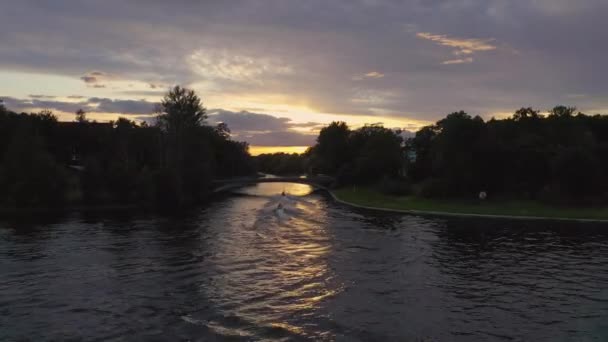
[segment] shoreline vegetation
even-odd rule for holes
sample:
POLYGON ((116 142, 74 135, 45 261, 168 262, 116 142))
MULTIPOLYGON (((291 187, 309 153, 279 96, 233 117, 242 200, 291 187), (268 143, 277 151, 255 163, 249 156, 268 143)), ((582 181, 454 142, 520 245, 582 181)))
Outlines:
POLYGON ((529 200, 486 200, 482 201, 462 200, 429 199, 412 196, 395 196, 383 194, 382 192, 369 187, 349 187, 330 190, 329 192, 333 199, 340 203, 358 208, 408 214, 415 214, 439 216, 451 216, 541 220, 557 220, 599 222, 608 222, 608 207, 585 207, 555 206, 529 200))
POLYGON ((222 177, 241 177, 256 174, 247 143, 233 139, 226 123, 211 125, 207 120, 206 108, 194 91, 176 86, 167 92, 160 102, 153 123, 137 122, 121 117, 115 121, 105 122, 89 121, 84 110, 77 110, 74 122, 61 122, 49 109, 36 113, 19 113, 7 110, 0 99, 0 193, 0 212, 69 211, 79 207, 89 209, 146 207, 161 211, 191 207, 205 202, 210 196, 214 179, 222 177))
MULTIPOLYGON (((448 216, 529 220, 551 220, 608 223, 608 207, 576 207, 548 205, 536 201, 526 200, 491 200, 477 201, 457 199, 444 200, 420 198, 415 196, 397 196, 384 194, 379 190, 369 187, 356 187, 333 189, 321 188, 329 193, 330 197, 335 201, 341 204, 357 208, 369 210, 413 215, 448 216)), ((0 207, 0 214, 7 215, 40 214, 48 214, 78 212, 93 212, 139 210, 150 210, 154 207, 137 204, 106 204, 102 205, 79 205, 60 207, 0 207)))
POLYGON ((49 109, 36 113, 17 113, 9 110, 0 102, 0 213, 119 209, 139 208, 161 212, 192 208, 209 201, 216 189, 218 180, 253 176, 260 172, 279 175, 304 174, 330 177, 338 200, 361 206, 406 212, 538 218, 608 219, 608 124, 608 115, 578 113, 574 107, 557 106, 545 113, 532 108, 520 108, 509 118, 485 120, 462 111, 452 113, 415 133, 374 124, 351 128, 344 122, 333 122, 320 129, 314 145, 301 154, 277 153, 252 157, 247 142, 234 140, 228 125, 222 122, 211 126, 201 99, 193 90, 175 86, 160 100, 154 123, 136 122, 123 118, 103 123, 88 120, 83 110, 77 110, 74 122, 60 122, 49 109))

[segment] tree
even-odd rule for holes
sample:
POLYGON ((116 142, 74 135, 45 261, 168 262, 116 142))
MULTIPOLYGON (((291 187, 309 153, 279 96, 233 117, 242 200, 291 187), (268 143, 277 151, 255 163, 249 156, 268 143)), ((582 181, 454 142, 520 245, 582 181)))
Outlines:
POLYGON ((459 111, 450 114, 436 123, 438 133, 433 142, 432 148, 433 158, 432 162, 433 174, 443 180, 448 188, 446 193, 453 195, 462 195, 479 192, 481 185, 483 162, 479 143, 484 133, 485 126, 483 120, 477 116, 473 118, 463 111, 459 111))
POLYGON ((539 117, 539 111, 534 109, 530 107, 522 107, 515 112, 513 116, 514 120, 518 121, 528 119, 538 119, 539 117))
POLYGON ((201 129, 206 117, 206 111, 200 98, 191 90, 177 86, 167 92, 160 105, 160 112, 157 118, 157 125, 163 133, 164 139, 165 158, 163 165, 168 169, 162 174, 168 178, 162 181, 175 191, 174 197, 178 199, 177 205, 197 199, 211 181, 210 148, 201 138, 206 133, 201 129))
POLYGON ((608 163, 605 156, 608 150, 608 120, 606 116, 573 115, 576 108, 556 105, 548 117, 541 117, 537 110, 527 107, 517 110, 512 119, 483 121, 479 118, 472 118, 464 112, 453 113, 434 124, 423 128, 406 145, 406 149, 415 151, 416 159, 408 175, 419 184, 422 193, 434 196, 473 196, 481 190, 487 190, 496 195, 553 200, 560 199, 578 203, 591 200, 600 202, 608 189, 608 179, 600 176, 608 173, 608 163))
POLYGON ((352 178, 349 180, 362 184, 376 182, 384 178, 394 178, 398 177, 402 162, 402 148, 401 150, 402 139, 398 132, 392 130, 376 124, 377 125, 367 125, 352 132, 349 141, 349 148, 355 155, 354 162, 352 166, 353 169, 348 171, 352 178))
POLYGON ((86 113, 84 110, 80 109, 78 109, 75 114, 76 116, 76 121, 80 123, 84 123, 88 122, 88 121, 86 117, 86 113))
POLYGON ((556 106, 552 109, 549 112, 551 116, 560 117, 568 117, 573 116, 576 110, 576 107, 571 107, 561 105, 557 106, 556 106))
POLYGON ((192 129, 201 126, 206 118, 206 109, 203 105, 201 99, 196 95, 194 91, 178 86, 176 86, 166 94, 161 102, 160 113, 157 118, 159 126, 168 133, 179 136, 192 129))
POLYGON ((314 169, 328 174, 335 175, 340 184, 361 184, 374 182, 386 177, 398 177, 403 161, 401 144, 403 142, 399 131, 395 131, 385 128, 378 124, 365 126, 352 132, 344 122, 333 122, 321 130, 316 143, 304 156, 314 169))
POLYGON ((221 137, 224 139, 229 139, 231 135, 231 132, 227 124, 222 122, 218 124, 217 124, 215 128, 215 132, 221 137))
POLYGON ((596 156, 586 149, 571 147, 570 148, 560 149, 553 161, 553 186, 558 192, 562 196, 569 199, 584 199, 585 196, 595 195, 602 189, 600 177, 599 162, 596 156))
POLYGON ((262 154, 254 157, 257 169, 260 172, 277 175, 300 175, 306 173, 306 161, 307 155, 294 153, 290 154, 281 152, 268 154, 262 154))
POLYGON ((438 133, 438 128, 434 125, 426 126, 417 131, 414 137, 409 139, 406 143, 407 152, 415 155, 415 160, 412 161, 409 166, 409 175, 415 181, 419 181, 424 178, 432 175, 432 148, 433 142, 438 133))
POLYGON ((2 163, 3 169, 0 175, 0 188, 2 188, 2 199, 9 204, 17 206, 53 206, 60 205, 65 201, 67 186, 67 176, 65 170, 59 165, 55 161, 46 149, 43 139, 32 132, 31 128, 23 125, 14 132, 11 142, 7 148, 2 163))
MULTIPOLYGON (((67 193, 71 203, 132 203, 136 201, 148 204, 156 202, 172 206, 195 203, 206 198, 211 180, 218 175, 227 177, 252 174, 254 169, 247 143, 230 140, 230 129, 224 124, 213 127, 204 124, 205 110, 199 98, 191 91, 176 87, 170 91, 164 99, 158 118, 158 124, 153 126, 139 125, 125 118, 120 118, 114 122, 78 124, 58 122, 52 112, 46 110, 32 114, 17 114, 1 107, 0 118, 0 203, 19 206, 61 204, 67 193)), ((84 111, 80 110, 77 115, 81 123, 87 122, 84 111)))
POLYGON ((321 130, 317 139, 317 143, 315 147, 315 154, 317 158, 318 165, 316 165, 322 172, 330 174, 335 174, 344 163, 351 158, 348 144, 348 140, 351 132, 349 128, 345 122, 332 122, 331 124, 321 130))
POLYGON ((81 174, 80 180, 81 182, 81 188, 84 201, 89 204, 98 204, 108 200, 107 181, 103 168, 99 160, 93 157, 89 157, 84 162, 84 170, 81 174))

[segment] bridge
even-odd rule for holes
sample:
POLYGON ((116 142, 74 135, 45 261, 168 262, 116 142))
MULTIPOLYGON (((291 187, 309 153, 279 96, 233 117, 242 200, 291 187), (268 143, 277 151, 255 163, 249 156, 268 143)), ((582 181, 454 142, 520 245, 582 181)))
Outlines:
POLYGON ((264 183, 283 182, 292 183, 307 184, 320 189, 326 189, 334 182, 334 178, 326 175, 316 175, 318 176, 292 177, 289 176, 285 177, 244 177, 224 179, 213 180, 214 193, 217 193, 244 186, 260 183, 264 183))

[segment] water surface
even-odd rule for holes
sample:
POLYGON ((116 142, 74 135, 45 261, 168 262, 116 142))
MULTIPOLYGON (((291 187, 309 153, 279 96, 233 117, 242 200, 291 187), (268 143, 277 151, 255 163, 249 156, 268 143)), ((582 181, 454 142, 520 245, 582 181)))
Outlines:
POLYGON ((608 225, 476 219, 449 219, 403 215, 391 215, 355 210, 332 202, 306 185, 266 183, 239 190, 201 209, 175 217, 134 214, 75 214, 52 218, 0 220, 0 340, 56 340, 75 339, 98 340, 250 340, 435 341, 604 341, 608 339, 608 225))

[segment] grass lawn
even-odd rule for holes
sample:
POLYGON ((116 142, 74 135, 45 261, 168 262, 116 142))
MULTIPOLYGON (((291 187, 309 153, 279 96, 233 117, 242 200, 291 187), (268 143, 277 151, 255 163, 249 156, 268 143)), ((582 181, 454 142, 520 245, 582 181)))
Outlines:
POLYGON ((358 205, 387 209, 410 210, 464 214, 502 215, 509 216, 527 216, 557 218, 584 219, 603 219, 608 220, 608 207, 597 207, 583 208, 551 206, 532 201, 496 201, 488 200, 484 201, 464 200, 438 200, 419 198, 411 196, 402 197, 385 195, 370 188, 353 188, 349 187, 332 191, 337 198, 346 202, 358 205))

